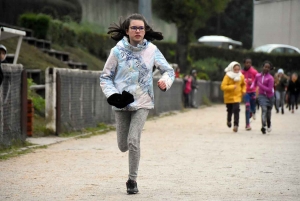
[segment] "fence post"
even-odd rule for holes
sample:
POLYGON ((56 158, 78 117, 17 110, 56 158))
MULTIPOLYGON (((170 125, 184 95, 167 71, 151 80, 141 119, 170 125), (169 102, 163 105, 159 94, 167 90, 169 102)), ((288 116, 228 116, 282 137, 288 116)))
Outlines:
POLYGON ((33 134, 33 122, 34 112, 33 101, 30 99, 28 99, 27 102, 28 103, 27 106, 27 136, 31 137, 33 134))
POLYGON ((25 140, 27 133, 27 74, 26 70, 22 70, 21 77, 21 116, 21 133, 24 140, 25 140))
POLYGON ((56 77, 56 129, 55 134, 58 135, 61 131, 61 78, 59 73, 57 70, 56 77))

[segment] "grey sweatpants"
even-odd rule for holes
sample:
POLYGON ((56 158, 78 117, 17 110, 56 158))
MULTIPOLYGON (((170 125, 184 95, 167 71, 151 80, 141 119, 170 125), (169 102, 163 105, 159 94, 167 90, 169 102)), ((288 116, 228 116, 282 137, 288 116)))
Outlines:
POLYGON ((269 98, 264 95, 259 94, 258 97, 259 105, 260 105, 262 109, 261 118, 262 123, 262 127, 266 127, 266 125, 269 129, 271 126, 271 112, 274 102, 274 97, 271 97, 269 98))
POLYGON ((276 99, 276 108, 279 109, 279 107, 284 107, 285 97, 285 91, 277 91, 277 89, 275 93, 276 99))
POLYGON ((139 163, 140 157, 140 143, 141 133, 149 112, 149 109, 141 109, 134 111, 116 111, 115 114, 116 124, 117 136, 118 146, 121 152, 125 152, 129 149, 129 179, 136 180, 138 172, 139 163))

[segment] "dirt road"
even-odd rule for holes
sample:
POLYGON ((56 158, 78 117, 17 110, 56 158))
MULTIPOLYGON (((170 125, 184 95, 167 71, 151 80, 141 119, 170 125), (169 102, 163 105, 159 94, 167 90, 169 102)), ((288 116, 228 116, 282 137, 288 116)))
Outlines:
POLYGON ((210 107, 193 110, 165 117, 148 120, 145 125, 141 141, 141 158, 138 182, 140 193, 136 195, 127 195, 125 187, 128 171, 128 164, 127 153, 121 153, 117 147, 115 130, 106 134, 84 139, 70 140, 50 146, 46 149, 40 149, 32 153, 0 162, 0 200, 26 200, 31 201, 52 200, 141 200, 146 201, 151 200, 229 200, 252 200, 300 200, 300 110, 292 114, 287 111, 285 115, 272 113, 273 123, 271 134, 262 135, 260 131, 260 110, 256 120, 252 121, 252 131, 245 131, 244 109, 242 105, 239 132, 235 133, 226 126, 226 112, 224 104, 210 107))

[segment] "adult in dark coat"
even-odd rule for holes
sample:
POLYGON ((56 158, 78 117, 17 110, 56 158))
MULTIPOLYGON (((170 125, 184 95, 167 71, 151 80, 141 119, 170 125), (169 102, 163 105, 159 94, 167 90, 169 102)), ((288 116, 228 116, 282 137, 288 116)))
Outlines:
POLYGON ((6 59, 7 50, 5 46, 0 44, 0 87, 3 81, 3 77, 4 77, 1 65, 3 63, 8 63, 6 59))

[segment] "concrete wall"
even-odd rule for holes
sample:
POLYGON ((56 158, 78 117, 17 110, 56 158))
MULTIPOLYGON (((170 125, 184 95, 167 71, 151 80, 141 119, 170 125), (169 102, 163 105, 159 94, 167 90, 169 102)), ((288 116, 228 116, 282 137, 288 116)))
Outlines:
POLYGON ((292 45, 300 48, 300 0, 262 0, 260 1, 254 1, 254 18, 253 27, 253 47, 255 47, 266 44, 273 43, 292 45))
MULTIPOLYGON (((115 22, 119 22, 119 16, 123 16, 124 18, 133 13, 138 13, 138 0, 128 0, 124 1, 116 0, 79 0, 82 6, 82 21, 87 22, 98 24, 103 30, 103 33, 106 33, 108 31, 108 27, 111 23, 115 22)), ((154 30, 161 31, 165 37, 164 41, 176 41, 177 37, 177 30, 175 24, 169 24, 155 16, 155 11, 153 11, 152 20, 152 26, 154 30)))

